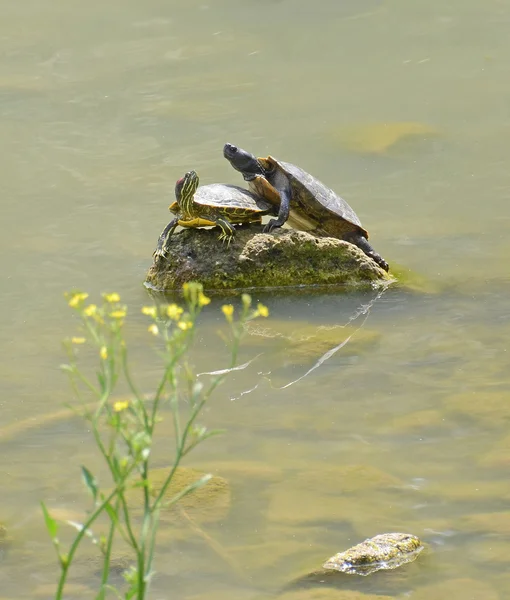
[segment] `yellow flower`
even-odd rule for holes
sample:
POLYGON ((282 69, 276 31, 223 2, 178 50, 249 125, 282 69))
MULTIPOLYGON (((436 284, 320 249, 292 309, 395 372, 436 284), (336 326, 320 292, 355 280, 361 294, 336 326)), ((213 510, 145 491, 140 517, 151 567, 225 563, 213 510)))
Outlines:
POLYGON ((71 343, 76 344, 84 344, 86 341, 87 340, 83 337, 74 337, 71 339, 71 343))
POLYGON ((97 307, 95 304, 91 304, 86 307, 85 308, 83 312, 85 316, 89 317, 95 315, 97 311, 97 307))
POLYGON ((268 308, 264 305, 260 303, 259 303, 257 307, 257 314, 262 317, 268 317, 269 313, 268 308))
POLYGON ((113 406, 114 411, 116 412, 120 412, 128 408, 129 404, 129 402, 127 401, 116 401, 113 406))
POLYGON ((227 305, 223 305, 222 307, 222 311, 225 316, 227 321, 231 323, 233 319, 232 318, 234 312, 234 308, 233 305, 229 304, 227 305))
POLYGON ((73 308, 77 307, 89 296, 88 293, 74 292, 71 296, 69 300, 68 305, 73 308))
POLYGON ((182 314, 183 313, 183 309, 177 305, 175 304, 171 304, 167 307, 166 312, 168 317, 173 320, 178 320, 182 314))
POLYGON ((159 334, 159 330, 157 325, 156 324, 152 324, 148 327, 148 331, 151 333, 155 336, 156 336, 159 334))
POLYGON ((141 310, 141 312, 145 315, 155 318, 157 315, 157 308, 154 306, 143 306, 141 310))
POLYGON ((120 302, 120 296, 119 294, 114 292, 115 293, 103 293, 102 296, 106 303, 115 303, 120 302))
POLYGON ((106 346, 102 346, 100 350, 100 355, 101 359, 106 360, 108 357, 108 350, 106 346))
POLYGON ((192 328, 193 324, 191 321, 180 321, 177 325, 180 329, 184 331, 192 328))
POLYGON ((125 317, 126 315, 126 310, 124 309, 118 309, 120 310, 116 310, 110 313, 110 317, 116 319, 121 319, 125 317))
POLYGON ((211 301, 212 300, 208 297, 204 295, 202 291, 199 291, 198 300, 198 305, 201 307, 208 305, 211 301))
POLYGON ((243 305, 246 309, 250 307, 251 305, 251 297, 249 294, 243 293, 242 296, 242 301, 243 305))

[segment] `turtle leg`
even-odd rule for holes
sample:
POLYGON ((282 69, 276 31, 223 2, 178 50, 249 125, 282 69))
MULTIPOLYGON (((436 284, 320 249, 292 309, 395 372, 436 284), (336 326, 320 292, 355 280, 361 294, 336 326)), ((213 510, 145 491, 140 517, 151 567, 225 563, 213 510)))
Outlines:
POLYGON ((277 219, 272 219, 267 223, 263 229, 263 233, 270 233, 273 229, 282 227, 287 221, 289 216, 290 204, 292 192, 291 191, 290 185, 286 184, 283 189, 278 188, 279 193, 280 197, 280 205, 277 219))
POLYGON ((222 232, 219 237, 220 241, 226 242, 228 248, 235 234, 234 228, 232 224, 223 218, 219 218, 215 220, 216 225, 217 225, 221 228, 222 232))
POLYGON ((167 248, 169 240, 175 229, 179 223, 179 217, 176 217, 166 226, 160 235, 158 239, 157 247, 153 254, 153 258, 161 257, 162 258, 166 257, 167 252, 167 248))
POLYGON ((358 246, 365 254, 371 258, 385 271, 389 271, 389 265, 373 248, 365 237, 358 233, 357 233, 344 237, 345 240, 358 246))

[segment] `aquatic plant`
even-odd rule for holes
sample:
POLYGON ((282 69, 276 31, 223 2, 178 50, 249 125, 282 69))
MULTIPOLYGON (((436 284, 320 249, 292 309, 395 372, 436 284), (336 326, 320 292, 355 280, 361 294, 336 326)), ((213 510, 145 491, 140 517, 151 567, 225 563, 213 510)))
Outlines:
POLYGON ((184 497, 207 485, 212 476, 208 473, 184 486, 171 486, 182 459, 198 445, 219 432, 208 429, 197 422, 203 408, 217 386, 235 366, 245 324, 254 318, 268 316, 268 309, 262 304, 253 309, 250 296, 243 293, 241 307, 237 316, 231 303, 222 307, 229 333, 225 338, 231 351, 230 366, 216 373, 206 386, 198 381, 189 357, 197 327, 197 319, 203 308, 211 302, 200 284, 191 283, 183 285, 184 305, 173 304, 144 306, 141 312, 151 320, 147 330, 159 340, 162 374, 154 392, 147 395, 140 393, 130 369, 124 330, 127 308, 117 293, 104 293, 100 305, 88 303, 88 294, 78 290, 65 295, 69 304, 81 321, 81 333, 64 342, 69 362, 61 367, 67 372, 78 403, 74 408, 89 424, 96 445, 112 477, 105 488, 87 466, 81 466, 82 477, 93 503, 83 523, 65 521, 78 532, 66 550, 58 537, 60 524, 42 501, 45 522, 60 564, 60 572, 55 599, 62 599, 72 563, 83 539, 90 539, 100 549, 102 556, 102 571, 97 599, 103 600, 109 590, 119 598, 142 600, 146 598, 153 573, 154 552, 161 508, 177 505, 184 497), (151 449, 157 423, 162 419, 161 408, 169 405, 174 431, 175 447, 171 463, 162 482, 159 469, 157 486, 152 484, 151 449), (122 592, 108 582, 115 543, 120 537, 131 550, 134 564, 124 572, 125 585, 122 592), (79 348, 89 346, 98 361, 97 382, 87 376, 79 366, 79 348), (108 525, 106 534, 97 537, 92 528, 99 516, 106 516, 108 525), (141 523, 136 522, 134 506, 126 498, 137 487, 141 506, 136 506, 136 516, 141 512, 141 523), (126 383, 130 391, 129 397, 111 398, 120 382, 126 383), (91 403, 86 396, 95 398, 91 403))

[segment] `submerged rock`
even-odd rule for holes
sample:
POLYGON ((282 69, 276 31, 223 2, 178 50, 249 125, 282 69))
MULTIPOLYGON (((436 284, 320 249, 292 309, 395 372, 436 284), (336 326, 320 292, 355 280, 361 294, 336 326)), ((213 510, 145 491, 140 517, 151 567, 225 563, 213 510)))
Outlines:
MULTIPOLYGON (((163 506, 161 514, 163 520, 167 514, 170 518, 180 518, 183 511, 197 522, 204 523, 216 522, 224 518, 229 512, 231 505, 231 491, 228 481, 214 474, 210 480, 179 499, 177 503, 167 507, 163 506)), ((207 473, 186 467, 177 467, 171 482, 164 495, 165 501, 170 502, 178 494, 182 492, 189 486, 194 484, 207 473)), ((150 493, 153 498, 159 493, 170 471, 170 468, 156 468, 151 470, 150 477, 150 493)), ((139 487, 128 491, 128 501, 133 510, 143 507, 143 489, 139 487)))
POLYGON ((386 285, 394 280, 357 247, 347 242, 333 238, 318 238, 308 233, 291 229, 281 229, 270 234, 261 233, 261 225, 246 225, 238 228, 229 248, 218 240, 218 229, 186 229, 171 237, 167 259, 156 258, 147 275, 146 285, 158 291, 179 290, 185 282, 200 281, 206 290, 230 290, 244 288, 294 287, 320 285, 336 285, 349 289, 378 288, 386 285))
POLYGON ((383 569, 388 570, 394 569, 404 564, 414 561, 424 548, 418 537, 409 534, 399 533, 389 533, 375 536, 343 552, 336 554, 323 564, 323 569, 339 571, 345 573, 366 576, 383 569))
MULTIPOLYGON (((403 533, 386 533, 367 539, 363 542, 343 552, 336 554, 325 562, 321 568, 295 579, 285 587, 283 591, 302 588, 308 588, 318 585, 326 585, 336 587, 342 580, 348 588, 354 582, 361 579, 355 576, 365 577, 379 571, 396 569, 401 566, 414 561, 424 549, 421 541, 415 536, 403 533)), ((393 577, 384 581, 380 580, 380 588, 390 592, 393 580, 395 593, 402 582, 400 577, 393 577)))

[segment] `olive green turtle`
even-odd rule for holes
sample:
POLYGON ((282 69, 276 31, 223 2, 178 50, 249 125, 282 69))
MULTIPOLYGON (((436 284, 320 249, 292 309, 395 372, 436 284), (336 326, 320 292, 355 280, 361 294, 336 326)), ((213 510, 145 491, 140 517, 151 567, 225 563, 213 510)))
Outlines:
POLYGON ((310 232, 321 237, 332 237, 344 240, 356 245, 386 271, 390 270, 388 264, 372 247, 368 241, 369 234, 363 227, 357 215, 347 202, 313 176, 293 164, 281 161, 271 156, 264 158, 258 158, 246 151, 228 143, 224 147, 223 153, 234 169, 240 172, 248 183, 251 191, 279 208, 278 217, 270 220, 264 228, 264 232, 270 232, 275 228, 283 226, 287 221, 294 228, 310 232))
POLYGON ((260 223, 263 215, 270 214, 276 214, 274 205, 246 189, 231 185, 223 184, 212 184, 199 187, 199 177, 195 171, 189 171, 176 182, 175 191, 176 201, 169 206, 169 210, 177 216, 168 224, 160 235, 154 257, 166 256, 169 239, 177 226, 190 227, 219 226, 221 229, 220 240, 230 243, 234 236, 234 224, 255 223, 260 223))

